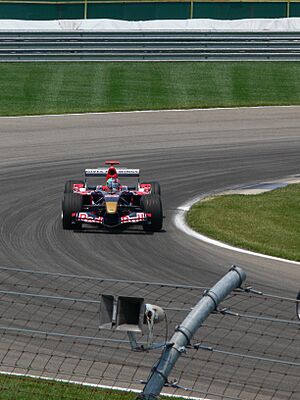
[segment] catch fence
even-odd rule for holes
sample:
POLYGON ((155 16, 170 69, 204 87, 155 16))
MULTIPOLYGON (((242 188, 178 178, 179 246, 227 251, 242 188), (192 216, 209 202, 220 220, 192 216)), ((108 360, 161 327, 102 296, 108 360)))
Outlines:
MULTIPOLYGON (((160 356, 161 348, 148 351, 132 351, 126 332, 99 330, 100 294, 142 297, 147 303, 156 304, 165 309, 167 319, 154 327, 154 342, 165 342, 202 296, 206 288, 193 286, 107 279, 6 268, 0 268, 1 277, 0 294, 0 370, 5 375, 0 376, 0 391, 8 390, 10 377, 6 374, 18 374, 81 383, 77 391, 83 390, 83 384, 90 384, 141 391, 153 365, 160 356)), ((249 399, 296 400, 300 398, 300 324, 296 312, 296 299, 259 292, 246 286, 234 291, 205 322, 195 336, 187 351, 178 361, 163 393, 215 399, 249 399)), ((14 391, 25 396, 34 390, 38 391, 38 385, 34 388, 19 383, 14 391)), ((149 340, 147 326, 142 333, 136 335, 138 342, 146 347, 149 340)), ((56 395, 54 391, 51 398, 70 399, 68 393, 56 395)), ((50 390, 53 382, 47 380, 50 390)))

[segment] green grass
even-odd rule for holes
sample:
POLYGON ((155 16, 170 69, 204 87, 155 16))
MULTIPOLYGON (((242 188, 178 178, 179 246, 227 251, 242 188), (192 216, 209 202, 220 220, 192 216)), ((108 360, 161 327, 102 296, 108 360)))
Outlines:
MULTIPOLYGON (((124 392, 112 390, 107 390, 74 384, 60 383, 49 380, 41 380, 24 377, 17 377, 2 375, 0 375, 0 399, 5 400, 86 400, 135 400, 137 396, 137 393, 124 392)), ((162 400, 171 399, 161 396, 162 400)))
POLYGON ((124 63, 53 63, 0 63, 0 115, 11 115, 78 112, 92 112, 101 111, 155 109, 268 105, 279 105, 300 104, 300 62, 222 62, 124 63))
POLYGON ((209 200, 194 205, 188 213, 187 218, 188 224, 195 230, 215 239, 246 249, 265 254, 300 261, 300 226, 299 222, 300 212, 300 184, 294 184, 283 188, 257 195, 229 195, 219 196, 209 200))

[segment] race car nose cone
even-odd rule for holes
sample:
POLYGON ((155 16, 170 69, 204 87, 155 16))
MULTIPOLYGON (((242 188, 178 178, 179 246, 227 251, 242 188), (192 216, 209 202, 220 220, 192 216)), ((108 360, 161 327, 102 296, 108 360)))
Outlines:
POLYGON ((115 214, 117 212, 117 208, 118 202, 116 201, 112 202, 106 202, 106 212, 109 214, 115 214))

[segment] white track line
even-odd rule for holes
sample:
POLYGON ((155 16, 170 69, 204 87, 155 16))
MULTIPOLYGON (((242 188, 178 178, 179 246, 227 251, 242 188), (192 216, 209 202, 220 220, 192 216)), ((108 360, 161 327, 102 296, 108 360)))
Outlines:
POLYGON ((180 112, 184 112, 205 111, 209 111, 232 110, 255 109, 261 109, 284 108, 291 108, 300 107, 300 105, 292 105, 286 106, 262 106, 240 107, 233 107, 203 108, 181 109, 152 110, 146 110, 124 111, 102 112, 71 113, 67 114, 54 114, 32 115, 6 116, 0 116, 0 119, 10 119, 31 118, 57 117, 81 116, 98 115, 130 114, 143 113, 157 113, 180 112))
MULTIPOLYGON (((48 381, 52 381, 61 383, 74 384, 89 387, 95 387, 100 389, 104 389, 121 391, 126 392, 140 393, 143 391, 136 389, 131 389, 114 386, 103 385, 99 384, 95 384, 84 382, 75 381, 63 379, 47 377, 43 376, 38 376, 29 374, 25 374, 10 372, 0 371, 0 375, 5 375, 19 377, 26 377, 35 379, 39 379, 48 381)), ((166 397, 175 398, 180 398, 192 400, 210 400, 208 399, 200 398, 196 397, 182 396, 162 393, 161 395, 166 397)))
POLYGON ((186 215, 192 205, 202 200, 210 195, 207 194, 193 199, 188 202, 177 208, 177 213, 175 214, 174 221, 176 227, 188 235, 211 245, 217 246, 227 250, 249 255, 263 258, 287 263, 296 265, 300 265, 300 262, 285 259, 254 252, 247 250, 235 247, 208 237, 192 230, 186 223, 186 215))

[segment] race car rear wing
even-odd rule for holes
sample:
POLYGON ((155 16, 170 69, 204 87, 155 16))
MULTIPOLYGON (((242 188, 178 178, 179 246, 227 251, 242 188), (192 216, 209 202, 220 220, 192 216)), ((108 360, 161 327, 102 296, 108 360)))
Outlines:
MULTIPOLYGON (((119 177, 139 177, 140 173, 140 170, 138 169, 117 168, 116 167, 116 171, 119 177)), ((85 169, 85 177, 106 177, 108 172, 108 168, 102 168, 98 169, 85 169)))

